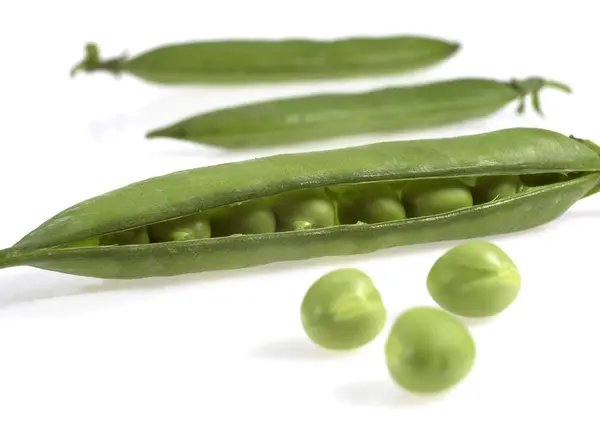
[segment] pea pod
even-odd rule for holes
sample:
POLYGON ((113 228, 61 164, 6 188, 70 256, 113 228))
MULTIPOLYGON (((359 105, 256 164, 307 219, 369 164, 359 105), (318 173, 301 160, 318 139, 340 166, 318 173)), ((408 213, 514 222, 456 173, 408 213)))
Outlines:
POLYGON ((303 81, 308 80, 349 78, 389 74, 405 73, 432 66, 452 56, 459 48, 460 44, 435 38, 404 35, 385 37, 361 37, 326 40, 294 39, 268 40, 229 40, 197 41, 160 46, 133 57, 123 55, 105 60, 101 59, 98 46, 94 43, 88 43, 85 48, 85 58, 72 69, 71 73, 104 71, 117 75, 127 73, 145 81, 160 84, 239 84, 265 82, 303 81))
POLYGON ((361 254, 387 248, 421 243, 474 238, 524 230, 544 224, 560 216, 579 200, 597 192, 600 178, 600 148, 591 142, 538 128, 513 128, 479 134, 446 138, 384 142, 332 150, 277 155, 186 170, 140 181, 86 200, 60 212, 43 223, 11 247, 0 252, 0 268, 23 265, 59 272, 103 278, 129 279, 240 268, 282 261, 293 261, 326 256, 361 254), (274 209, 309 190, 322 190, 335 205, 337 191, 379 183, 395 187, 433 179, 460 179, 464 185, 471 183, 463 179, 491 176, 525 176, 545 173, 568 173, 567 180, 524 188, 512 195, 431 215, 412 216, 376 223, 341 224, 336 214, 334 225, 321 227, 153 243, 78 247, 79 242, 116 233, 155 225, 170 220, 208 212, 212 222, 231 206, 252 202, 274 209))
POLYGON ((518 101, 518 112, 524 111, 526 97, 531 96, 535 110, 541 113, 538 94, 544 87, 557 88, 567 92, 571 91, 569 87, 561 83, 536 77, 527 79, 506 81, 486 79, 457 79, 410 86, 391 88, 382 88, 365 92, 324 94, 269 100, 225 108, 198 114, 150 131, 146 134, 147 138, 163 137, 230 149, 271 147, 361 134, 395 132, 436 127, 484 117, 493 114, 511 102, 518 101))

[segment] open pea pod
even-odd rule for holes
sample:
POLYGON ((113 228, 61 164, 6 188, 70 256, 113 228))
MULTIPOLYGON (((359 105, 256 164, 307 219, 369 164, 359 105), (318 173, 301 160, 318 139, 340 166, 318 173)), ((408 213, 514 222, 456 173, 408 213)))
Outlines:
POLYGON ((86 200, 59 213, 28 234, 13 246, 0 252, 0 267, 24 265, 65 273, 104 278, 140 278, 249 267, 280 261, 293 261, 325 256, 360 254, 403 245, 480 237, 524 230, 541 225, 560 216, 579 200, 598 191, 600 176, 600 149, 591 142, 542 129, 512 128, 480 134, 447 138, 375 143, 357 147, 293 154, 284 154, 181 171, 141 181, 86 200), (378 221, 373 223, 341 217, 344 208, 356 209, 347 202, 355 198, 367 207, 370 197, 377 201, 377 208, 369 213, 378 221), (226 216, 242 218, 251 214, 243 222, 244 233, 226 229, 227 235, 218 236, 209 228, 226 216), (487 198, 474 201, 469 194, 480 185, 492 184, 501 194, 477 194, 487 198), (497 184, 504 178, 512 185, 519 179, 520 187, 500 189, 497 184), (547 180, 533 185, 525 179, 541 175, 547 180), (141 244, 136 242, 141 229, 150 233, 141 244), (102 241, 120 232, 137 234, 117 236, 120 241, 102 241), (406 207, 407 211, 397 211, 397 202, 406 207), (153 238, 152 232, 161 232, 161 238, 153 238))

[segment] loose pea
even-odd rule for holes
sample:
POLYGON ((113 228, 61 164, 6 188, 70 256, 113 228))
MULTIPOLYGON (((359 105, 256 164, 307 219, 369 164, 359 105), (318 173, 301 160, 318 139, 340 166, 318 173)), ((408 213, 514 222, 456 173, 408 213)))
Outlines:
POLYGON ((289 231, 301 229, 312 229, 328 227, 336 224, 336 214, 335 207, 332 201, 325 196, 317 193, 302 193, 288 199, 281 203, 275 210, 277 219, 278 231, 289 231))
POLYGON ((473 198, 469 187, 459 180, 416 180, 406 185, 402 192, 403 200, 408 213, 410 217, 415 217, 433 215, 449 212, 463 208, 473 206, 473 198))
POLYGON ((473 339, 466 326, 448 312, 437 308, 427 307, 413 307, 400 315, 393 325, 385 345, 386 365, 391 376, 396 383, 410 392, 421 393, 436 393, 450 389, 467 377, 473 367, 476 356, 476 347, 473 339))
POLYGON ((211 228, 209 220, 205 215, 193 215, 185 217, 171 220, 150 226, 149 231, 150 238, 154 242, 185 241, 190 240, 209 238, 211 237, 211 228))
POLYGON ((272 233, 276 231, 276 221, 275 216, 272 210, 266 207, 256 205, 240 205, 214 217, 211 222, 211 228, 215 237, 226 236, 234 234, 251 234, 272 233))
POLYGON ((372 341, 382 330, 385 324, 387 314, 379 292, 370 278, 364 273, 359 270, 351 268, 343 268, 331 272, 323 276, 314 283, 306 293, 301 306, 301 320, 306 333, 313 342, 327 349, 340 350, 356 349, 372 341))
POLYGON ((435 262, 430 271, 427 278, 427 288, 434 301, 440 306, 450 312, 459 315, 469 317, 486 317, 498 314, 507 308, 516 298, 520 290, 521 278, 519 271, 508 255, 499 247, 491 243, 483 241, 470 241, 450 249, 435 262))
POLYGON ((521 190, 521 182, 518 176, 485 176, 478 179, 477 183, 473 191, 474 202, 478 204, 494 201, 500 199, 507 198, 516 194, 521 190))
POLYGON ((99 244, 103 246, 114 245, 127 245, 146 244, 150 243, 148 232, 148 230, 144 227, 140 228, 116 233, 103 236, 99 239, 99 244))

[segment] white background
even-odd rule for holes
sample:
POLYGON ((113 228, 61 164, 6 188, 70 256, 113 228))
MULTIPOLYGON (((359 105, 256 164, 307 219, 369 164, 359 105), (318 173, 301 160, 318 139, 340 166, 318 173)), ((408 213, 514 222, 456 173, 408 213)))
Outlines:
MULTIPOLYGON (((0 270, 0 432, 242 431, 254 427, 262 431, 436 430, 487 431, 556 427, 562 430, 598 431, 596 390, 600 385, 598 252, 600 198, 577 203, 563 218, 538 229, 493 239, 511 255, 523 273, 522 293, 510 309, 492 321, 471 326, 478 348, 477 364, 465 382, 440 398, 414 398, 393 385, 387 374, 382 350, 388 328, 366 348, 350 354, 330 355, 312 346, 304 336, 299 319, 299 304, 310 283, 330 269, 353 265, 369 273, 380 288, 392 320, 407 307, 432 303, 425 290, 425 276, 436 258, 453 244, 436 244, 353 257, 323 259, 237 271, 195 275, 163 280, 120 282, 102 281, 24 268, 0 270)), ((539 75, 571 84, 572 96, 551 90, 541 93, 545 119, 531 111, 519 118, 513 105, 487 119, 428 132, 388 135, 385 139, 464 134, 515 126, 539 126, 600 141, 597 15, 592 1, 547 2, 393 1, 342 2, 305 0, 300 2, 246 1, 79 2, 21 0, 0 5, 0 156, 1 214, 0 247, 8 247, 51 215, 78 201, 137 180, 175 170, 262 155, 270 151, 230 154, 187 143, 144 139, 145 131, 200 111, 246 101, 325 90, 348 90, 466 76, 506 79, 539 75), (128 77, 117 79, 107 75, 82 75, 70 80, 69 69, 82 58, 86 41, 97 41, 104 55, 133 54, 165 43, 204 38, 255 37, 336 37, 395 33, 432 35, 461 42, 463 48, 450 60, 423 73, 386 79, 239 88, 159 88, 128 77)), ((308 145, 304 149, 353 145, 383 138, 372 136, 308 145)))

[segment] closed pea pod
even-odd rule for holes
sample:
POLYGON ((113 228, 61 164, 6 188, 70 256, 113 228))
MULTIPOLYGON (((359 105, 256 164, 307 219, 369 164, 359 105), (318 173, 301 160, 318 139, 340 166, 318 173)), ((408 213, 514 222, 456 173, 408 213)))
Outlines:
POLYGON ((385 37, 359 37, 325 40, 295 39, 267 40, 219 40, 186 42, 160 46, 133 57, 125 55, 105 60, 101 60, 98 46, 94 43, 88 43, 85 48, 85 58, 72 68, 71 73, 104 71, 117 75, 126 73, 148 82, 163 84, 237 84, 347 78, 389 74, 405 73, 432 66, 452 56, 460 48, 457 43, 429 37, 405 35, 396 35, 385 37))
POLYGON ((530 229, 558 218, 578 201, 599 191, 600 155, 598 146, 589 141, 543 129, 529 128, 512 128, 480 134, 447 138, 385 142, 332 150, 277 155, 186 170, 144 180, 91 198, 64 210, 40 225, 11 247, 0 252, 0 267, 25 265, 60 272, 94 277, 128 279, 240 268, 284 261, 294 261, 326 256, 362 254, 386 248, 447 240, 468 239, 530 229), (567 180, 528 187, 511 196, 482 203, 446 209, 440 213, 416 216, 407 211, 404 219, 373 223, 341 223, 336 195, 339 191, 362 186, 386 184, 404 197, 408 184, 433 181, 451 182, 457 178, 462 188, 471 188, 469 179, 491 176, 520 176, 544 173, 568 173, 567 180), (62 247, 86 240, 146 227, 183 217, 210 215, 211 224, 233 206, 250 202, 267 206, 286 224, 278 225, 276 232, 141 244, 79 247, 62 247), (304 205, 314 199, 316 207, 304 205))
POLYGON ((352 93, 329 93, 254 102, 238 106, 232 106, 198 114, 152 130, 145 135, 149 138, 161 137, 231 149, 270 147, 330 139, 336 137, 378 133, 385 133, 432 128, 489 116, 513 102, 518 101, 518 111, 523 112, 526 100, 530 95, 535 110, 541 113, 538 94, 544 87, 556 88, 570 93, 570 88, 558 82, 535 77, 526 79, 505 81, 479 78, 465 78, 400 87, 392 87, 352 93))

